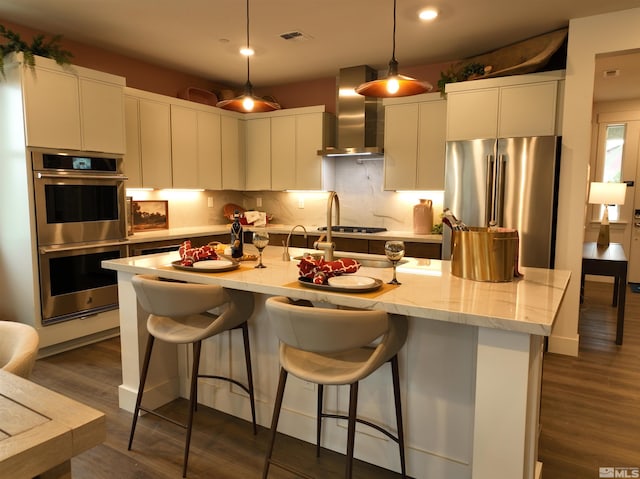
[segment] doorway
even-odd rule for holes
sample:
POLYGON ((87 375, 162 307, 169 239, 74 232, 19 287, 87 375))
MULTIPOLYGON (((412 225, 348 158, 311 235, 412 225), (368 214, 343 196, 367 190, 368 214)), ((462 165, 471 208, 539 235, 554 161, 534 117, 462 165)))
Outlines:
MULTIPOLYGON (((626 182, 628 186, 624 205, 609 206, 609 216, 611 223, 611 242, 621 243, 629 262, 628 283, 640 283, 640 53, 636 50, 596 56, 594 83, 593 130, 589 181, 608 182, 626 182)), ((595 241, 598 235, 603 206, 597 205, 587 205, 585 241, 595 241)))

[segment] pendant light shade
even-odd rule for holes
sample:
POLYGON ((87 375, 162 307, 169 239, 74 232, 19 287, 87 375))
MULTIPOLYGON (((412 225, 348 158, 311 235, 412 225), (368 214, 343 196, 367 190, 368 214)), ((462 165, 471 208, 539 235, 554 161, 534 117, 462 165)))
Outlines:
MULTIPOLYGON (((250 58, 247 54, 247 79, 244 87, 244 91, 242 95, 229 100, 223 100, 217 103, 216 106, 223 109, 228 110, 245 113, 254 112, 266 112, 280 109, 281 107, 278 103, 265 100, 254 95, 253 90, 253 86, 250 80, 250 58)), ((249 34, 249 0, 246 0, 246 36, 247 40, 245 48, 250 49, 249 34)))
POLYGON ((394 0, 393 17, 393 40, 392 57, 389 63, 389 70, 386 78, 372 81, 361 84, 354 90, 361 95, 371 97, 398 97, 415 95, 431 91, 433 87, 430 83, 414 79, 410 77, 398 74, 398 63, 395 57, 396 29, 396 0, 394 0))

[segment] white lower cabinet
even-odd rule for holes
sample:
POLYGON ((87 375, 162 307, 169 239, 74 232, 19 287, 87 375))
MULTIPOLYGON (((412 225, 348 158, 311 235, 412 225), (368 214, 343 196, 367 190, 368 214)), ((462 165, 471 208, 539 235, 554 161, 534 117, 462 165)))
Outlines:
POLYGON ((437 92, 408 98, 385 100, 384 190, 444 190, 444 170, 446 139, 446 103, 437 92))

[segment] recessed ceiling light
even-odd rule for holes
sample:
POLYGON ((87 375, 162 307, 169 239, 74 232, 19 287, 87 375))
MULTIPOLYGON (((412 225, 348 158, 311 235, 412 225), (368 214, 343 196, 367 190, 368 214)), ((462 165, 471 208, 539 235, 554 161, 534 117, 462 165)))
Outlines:
POLYGON ((240 49, 240 53, 245 56, 250 56, 254 55, 255 51, 250 47, 241 47, 240 49))
POLYGON ((429 21, 433 20, 437 17, 439 12, 436 8, 432 7, 429 7, 424 9, 419 12, 419 18, 424 21, 429 21))

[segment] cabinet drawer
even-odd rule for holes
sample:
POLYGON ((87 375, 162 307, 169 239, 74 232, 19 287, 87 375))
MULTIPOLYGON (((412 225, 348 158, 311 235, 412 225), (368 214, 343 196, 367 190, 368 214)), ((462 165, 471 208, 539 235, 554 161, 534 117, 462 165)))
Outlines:
MULTIPOLYGON (((405 255, 409 257, 436 259, 441 259, 441 244, 437 243, 407 242, 405 242, 405 255)), ((369 243, 369 253, 374 254, 385 255, 384 248, 385 241, 381 240, 371 240, 369 243)))

